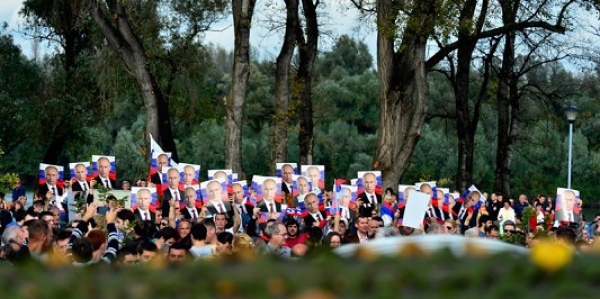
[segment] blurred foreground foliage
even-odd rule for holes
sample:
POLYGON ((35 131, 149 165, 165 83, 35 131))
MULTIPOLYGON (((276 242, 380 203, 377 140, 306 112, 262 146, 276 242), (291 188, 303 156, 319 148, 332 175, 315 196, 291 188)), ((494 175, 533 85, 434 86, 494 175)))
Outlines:
POLYGON ((449 252, 442 252, 430 257, 364 257, 353 260, 344 259, 331 255, 323 255, 304 261, 285 261, 263 258, 248 262, 204 262, 190 263, 181 267, 143 267, 123 268, 97 267, 81 269, 74 268, 6 267, 0 267, 0 272, 3 298, 148 298, 316 298, 430 298, 437 297, 460 298, 503 298, 520 297, 571 298, 594 297, 597 284, 600 280, 600 257, 588 255, 578 255, 566 267, 552 274, 545 272, 533 264, 527 257, 504 254, 494 256, 458 258, 452 257, 449 252))

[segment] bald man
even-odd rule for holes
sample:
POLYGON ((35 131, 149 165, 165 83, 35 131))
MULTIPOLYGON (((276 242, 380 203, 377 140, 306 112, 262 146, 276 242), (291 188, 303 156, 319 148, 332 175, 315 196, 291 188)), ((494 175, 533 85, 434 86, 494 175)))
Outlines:
POLYGON ((377 185, 377 180, 375 174, 368 172, 363 175, 362 181, 364 189, 364 192, 359 195, 357 199, 358 200, 362 201, 362 203, 359 207, 359 214, 365 217, 373 217, 373 211, 382 203, 382 199, 381 195, 374 193, 377 185))
POLYGON ((277 191, 277 185, 275 181, 271 179, 266 179, 262 184, 262 188, 263 198, 258 205, 261 210, 261 212, 274 213, 276 212, 279 213, 281 212, 281 203, 275 202, 275 198, 277 191))

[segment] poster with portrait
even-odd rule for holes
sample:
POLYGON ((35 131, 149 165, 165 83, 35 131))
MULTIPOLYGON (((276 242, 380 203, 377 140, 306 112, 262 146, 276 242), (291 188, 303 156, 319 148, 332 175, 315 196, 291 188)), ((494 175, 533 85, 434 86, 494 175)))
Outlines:
POLYGON ((309 183, 311 187, 311 191, 323 190, 325 182, 325 169, 324 165, 301 165, 301 175, 309 179, 309 183))
POLYGON ((200 186, 199 184, 194 184, 185 187, 182 189, 184 192, 184 197, 180 199, 180 209, 182 209, 186 207, 186 202, 189 190, 187 189, 191 190, 193 189, 195 196, 195 207, 200 208, 202 208, 203 204, 202 200, 200 186))
POLYGON ((402 225, 408 227, 419 229, 423 221, 423 216, 427 211, 431 195, 419 191, 415 191, 410 193, 410 200, 406 204, 406 205, 402 221, 402 225))
POLYGON ((580 199, 580 192, 577 190, 565 188, 557 188, 556 200, 555 213, 555 220, 560 222, 564 221, 574 223, 581 223, 582 202, 580 199))
POLYGON ((437 198, 437 192, 436 194, 437 186, 435 181, 430 181, 428 182, 419 182, 415 183, 415 189, 419 191, 430 195, 430 202, 434 197, 437 198))
POLYGON ((122 191, 125 192, 129 192, 130 198, 130 207, 133 211, 134 210, 138 208, 138 203, 137 194, 142 194, 139 192, 145 192, 141 190, 144 190, 150 192, 151 197, 151 201, 148 208, 151 212, 155 212, 159 206, 158 201, 158 197, 157 190, 156 188, 146 187, 132 187, 131 191, 122 191))
POLYGON ((212 169, 208 170, 208 180, 224 179, 226 184, 226 185, 230 185, 233 181, 233 174, 232 169, 212 169))
POLYGON ((57 174, 56 177, 49 178, 49 183, 53 183, 61 188, 63 188, 64 176, 64 167, 62 166, 50 164, 40 163, 39 166, 39 177, 38 184, 41 185, 46 183, 46 177, 45 173, 48 171, 52 173, 57 174))
POLYGON ((185 187, 199 184, 199 174, 201 170, 201 166, 196 164, 178 163, 178 169, 180 174, 180 178, 181 188, 185 187))
POLYGON ((213 179, 206 181, 200 183, 200 187, 201 197, 205 205, 212 200, 218 200, 219 197, 223 201, 228 201, 227 184, 226 177, 221 177, 217 179, 213 179))
POLYGON ((303 198, 309 193, 310 193, 310 185, 309 180, 305 176, 299 175, 294 175, 292 176, 293 184, 293 190, 292 194, 295 198, 297 196, 302 199, 303 202, 303 198))
POLYGON ((412 192, 416 191, 416 189, 414 185, 406 185, 400 184, 398 187, 398 199, 397 201, 398 209, 400 209, 404 208, 412 192))
POLYGON ((89 161, 85 162, 79 162, 69 163, 70 175, 71 181, 74 182, 83 179, 88 182, 91 180, 91 165, 89 161))
POLYGON ((357 178, 358 195, 364 193, 364 187, 365 189, 364 183, 365 175, 376 178, 375 179, 376 185, 374 189, 374 191, 377 195, 381 195, 382 193, 382 178, 381 171, 359 171, 357 174, 357 178))
POLYGON ((334 191, 334 198, 338 203, 340 207, 348 208, 352 210, 356 208, 356 199, 358 195, 358 187, 353 185, 345 184, 340 184, 338 188, 334 191))
POLYGON ((273 200, 277 202, 281 202, 282 200, 281 183, 281 179, 277 177, 269 176, 262 176, 254 175, 252 179, 252 188, 255 193, 257 202, 260 202, 266 196, 271 196, 273 200), (267 190, 272 193, 265 194, 264 191, 267 190), (275 190, 272 190, 274 186, 275 190))
POLYGON ((116 174, 116 161, 114 156, 100 155, 92 155, 92 176, 91 180, 96 180, 97 184, 96 186, 102 185, 106 188, 110 189, 114 189, 117 187, 116 182, 117 177, 116 174))
POLYGON ((102 194, 99 190, 95 189, 93 193, 93 199, 96 204, 100 207, 107 207, 108 202, 110 198, 116 200, 114 207, 132 209, 131 190, 110 190, 102 194))

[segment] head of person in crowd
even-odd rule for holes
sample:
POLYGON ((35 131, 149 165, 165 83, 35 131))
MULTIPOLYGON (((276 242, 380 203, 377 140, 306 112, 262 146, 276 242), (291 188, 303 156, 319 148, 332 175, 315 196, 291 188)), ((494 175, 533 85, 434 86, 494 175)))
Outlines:
POLYGON ((129 242, 131 243, 126 243, 123 247, 119 249, 117 256, 117 261, 118 265, 125 266, 129 266, 138 265, 140 258, 140 250, 139 243, 133 242, 129 242))
POLYGON ((237 256, 244 258, 251 258, 254 254, 254 244, 252 238, 248 235, 244 233, 240 234, 233 235, 232 246, 232 253, 237 256))
POLYGON ((143 263, 148 263, 152 262, 160 256, 159 254, 159 250, 158 246, 154 243, 150 241, 145 241, 140 244, 141 253, 140 256, 140 262, 143 263))
POLYGON ((190 232, 192 225, 191 221, 188 219, 182 219, 177 227, 178 233, 180 237, 181 238, 185 238, 190 232))
MULTIPOLYGON (((364 236, 368 235, 369 229, 369 217, 359 216, 355 219, 355 225, 357 233, 364 236)), ((374 222, 376 227, 378 227, 378 223, 374 222)))
POLYGON ((216 245, 216 240, 217 242, 216 235, 216 225, 213 219, 209 218, 205 218, 202 222, 206 228, 207 231, 206 242, 208 244, 216 245))
POLYGON ((491 239, 498 239, 499 237, 499 228, 497 225, 493 225, 493 224, 489 226, 488 226, 485 231, 486 235, 486 238, 491 239))
POLYGON ((155 243, 159 249, 166 253, 168 252, 168 248, 174 243, 178 240, 180 239, 180 237, 176 229, 172 227, 168 226, 166 226, 161 228, 157 236, 155 243))
POLYGON ((120 232, 125 232, 129 230, 132 223, 134 223, 135 219, 135 215, 134 214, 131 210, 127 209, 122 209, 122 210, 117 211, 115 224, 118 230, 122 231, 120 232))
POLYGON ((294 238, 298 236, 299 232, 299 227, 298 223, 296 219, 292 217, 290 217, 286 219, 285 224, 286 229, 288 238, 294 238))
POLYGON ((328 235, 323 238, 323 244, 325 247, 332 248, 336 248, 341 246, 341 240, 342 238, 340 234, 335 232, 330 232, 328 235))
POLYGON ((128 180, 123 180, 121 183, 121 189, 124 190, 131 190, 131 182, 128 180))
POLYGON ((219 213, 214 216, 214 221, 216 229, 216 233, 218 234, 225 231, 227 222, 227 214, 223 213, 219 213))
POLYGON ((168 260, 169 264, 173 265, 177 265, 185 263, 188 259, 188 252, 186 247, 183 243, 179 242, 177 242, 170 246, 168 253, 168 260))
POLYGON ((232 254, 232 250, 233 234, 232 234, 228 232, 222 232, 218 234, 217 233, 216 254, 222 256, 228 256, 232 254))
POLYGON ((285 244, 285 241, 287 237, 287 231, 284 225, 279 223, 278 223, 268 227, 267 230, 270 236, 269 243, 270 246, 277 250, 281 249, 285 244))
POLYGON ((72 233, 69 231, 61 229, 56 229, 53 233, 54 237, 53 244, 53 251, 56 253, 65 254, 67 250, 67 246, 71 237, 72 233))

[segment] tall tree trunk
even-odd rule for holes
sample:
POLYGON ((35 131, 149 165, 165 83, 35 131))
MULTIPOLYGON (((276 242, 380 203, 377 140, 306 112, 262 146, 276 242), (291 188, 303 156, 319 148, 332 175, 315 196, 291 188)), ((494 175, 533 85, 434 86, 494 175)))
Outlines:
MULTIPOLYGON (((511 190, 510 181, 512 157, 516 140, 518 135, 519 121, 519 103, 517 85, 517 77, 513 70, 515 66, 515 46, 516 32, 509 32, 504 35, 504 46, 502 64, 500 72, 498 76, 497 106, 498 110, 498 140, 496 158, 495 181, 495 190, 501 191, 504 196, 511 197, 511 190)), ((516 13, 519 7, 519 1, 500 0, 504 24, 509 24, 514 22, 516 18, 516 13)))
MULTIPOLYGON (((167 104, 160 88, 150 70, 148 60, 142 43, 132 30, 125 10, 118 0, 107 0, 103 1, 93 0, 90 3, 90 11, 94 21, 110 45, 119 55, 124 62, 127 69, 132 73, 140 88, 146 112, 146 132, 152 134, 156 140, 164 150, 172 153, 172 158, 177 161, 179 160, 171 128, 170 117, 167 104)), ((149 144, 149 137, 146 133, 147 144, 149 144)))
MULTIPOLYGON (((473 106, 473 116, 471 113, 469 102, 470 79, 471 65, 473 58, 473 53, 478 40, 476 37, 482 30, 487 13, 488 1, 484 0, 481 5, 479 15, 476 21, 473 20, 478 0, 470 0, 465 2, 458 21, 463 25, 459 27, 458 38, 461 42, 457 50, 457 60, 455 80, 453 84, 455 93, 456 113, 456 120, 458 144, 457 187, 461 192, 468 188, 473 182, 475 135, 479 119, 481 105, 483 97, 478 98, 473 106), (476 25, 473 27, 467 25, 472 23, 476 25)), ((486 81, 480 88, 484 91, 487 87, 486 81)))
POLYGON ((298 22, 298 0, 285 0, 287 16, 286 17, 286 26, 284 40, 279 54, 276 60, 275 105, 273 130, 272 137, 272 160, 270 164, 271 172, 275 173, 275 162, 285 162, 287 154, 287 132, 289 124, 290 114, 289 104, 290 92, 290 66, 294 51, 296 40, 296 25, 298 22))
POLYGON ((234 24, 234 33, 235 37, 233 70, 231 96, 226 99, 226 155, 225 159, 226 167, 232 169, 234 173, 242 174, 242 143, 243 107, 248 91, 248 86, 250 71, 250 36, 251 22, 256 0, 233 0, 232 5, 234 24))
POLYGON ((379 0, 377 4, 377 23, 379 27, 377 37, 378 77, 380 93, 380 123, 373 167, 382 171, 384 188, 396 186, 410 163, 410 158, 420 137, 421 130, 428 108, 427 104, 428 86, 426 79, 425 57, 427 41, 433 31, 433 18, 437 16, 436 1, 432 0, 427 0, 414 8, 406 24, 402 38, 402 44, 396 48, 394 44, 398 8, 393 6, 396 1, 386 0, 379 0), (393 52, 397 48, 399 52, 393 52))
POLYGON ((312 88, 312 72, 315 59, 318 49, 319 30, 318 26, 316 9, 319 4, 319 0, 302 0, 303 11, 306 22, 306 39, 304 39, 304 34, 299 22, 297 22, 297 28, 296 39, 298 44, 299 54, 299 64, 296 79, 300 88, 298 99, 298 114, 300 124, 298 140, 300 152, 300 161, 301 165, 309 165, 313 164, 313 146, 314 142, 313 127, 312 88))

